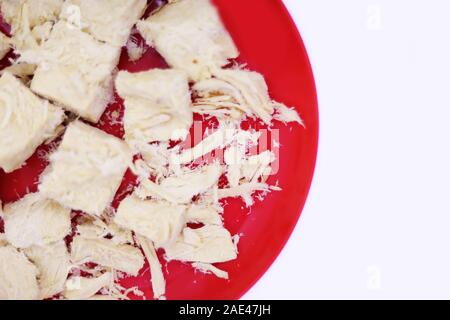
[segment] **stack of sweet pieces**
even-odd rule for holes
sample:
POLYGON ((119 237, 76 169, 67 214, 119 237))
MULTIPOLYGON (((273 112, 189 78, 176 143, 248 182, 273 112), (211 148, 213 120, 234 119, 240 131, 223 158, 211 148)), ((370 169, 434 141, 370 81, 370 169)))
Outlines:
POLYGON ((270 99, 264 78, 259 74, 239 67, 224 68, 240 54, 210 0, 187 0, 171 1, 142 21, 148 2, 144 0, 1 0, 3 19, 12 26, 12 38, 0 37, 0 55, 12 48, 19 57, 11 66, 1 71, 0 86, 0 166, 7 174, 23 166, 39 145, 65 131, 57 149, 49 155, 49 165, 41 176, 38 191, 0 209, 5 231, 0 237, 0 299, 127 299, 130 293, 142 294, 138 288, 123 288, 118 282, 124 275, 137 276, 148 260, 155 299, 163 299, 166 293, 164 276, 157 250, 162 249, 165 259, 190 263, 196 269, 228 280, 228 273, 213 265, 237 259, 238 235, 232 236, 223 225, 223 198, 242 197, 248 207, 254 205, 252 195, 257 191, 267 192, 280 189, 266 184, 275 156, 270 150, 251 156, 247 152, 259 139, 258 132, 241 130, 241 122, 247 118, 257 118, 269 126, 273 120, 302 123, 296 111, 270 99), (134 25, 149 45, 159 52, 171 68, 134 73, 116 71, 122 47, 126 45, 134 25), (111 101, 115 89, 125 103, 123 123, 125 134, 123 141, 94 127, 111 101), (172 142, 185 140, 193 123, 193 113, 217 118, 218 128, 193 148, 170 147, 172 142), (138 177, 139 185, 114 209, 110 206, 128 168, 138 177), (204 156, 217 148, 224 151, 224 163, 198 161, 204 156), (72 233, 72 210, 83 212, 72 233), (223 175, 229 182, 224 187, 218 183, 223 175), (190 227, 192 223, 201 224, 200 228, 190 227))

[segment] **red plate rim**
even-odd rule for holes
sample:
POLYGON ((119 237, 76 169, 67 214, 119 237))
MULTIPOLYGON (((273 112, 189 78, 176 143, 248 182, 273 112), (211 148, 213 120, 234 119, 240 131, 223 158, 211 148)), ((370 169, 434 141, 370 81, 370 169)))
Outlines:
MULTIPOLYGON (((314 177, 316 168, 319 142, 319 104, 317 94, 317 87, 311 63, 305 44, 299 30, 293 18, 288 9, 282 0, 277 0, 281 8, 283 15, 290 27, 296 35, 297 45, 304 55, 305 61, 307 65, 308 74, 306 76, 310 78, 313 92, 313 98, 312 107, 316 118, 312 136, 316 136, 313 142, 312 140, 314 151, 314 155, 311 163, 312 167, 311 175, 308 179, 308 187, 305 197, 308 198, 311 187, 314 177)), ((247 285, 242 291, 236 299, 240 299, 253 288, 257 282, 261 279, 276 261, 286 246, 300 220, 304 208, 306 204, 306 200, 299 205, 297 212, 298 212, 297 217, 290 227, 289 232, 285 233, 284 237, 278 249, 274 251, 273 259, 267 262, 266 266, 262 268, 256 278, 247 285)))

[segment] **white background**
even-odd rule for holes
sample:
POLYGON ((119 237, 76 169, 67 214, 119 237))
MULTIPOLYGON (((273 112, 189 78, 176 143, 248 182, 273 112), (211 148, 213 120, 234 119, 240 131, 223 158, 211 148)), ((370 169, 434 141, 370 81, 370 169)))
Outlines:
POLYGON ((450 17, 450 0, 284 0, 300 29, 311 58, 318 88, 321 123, 320 149, 317 170, 311 193, 301 219, 288 245, 272 268, 244 298, 249 299, 323 299, 433 298, 450 298, 450 17))

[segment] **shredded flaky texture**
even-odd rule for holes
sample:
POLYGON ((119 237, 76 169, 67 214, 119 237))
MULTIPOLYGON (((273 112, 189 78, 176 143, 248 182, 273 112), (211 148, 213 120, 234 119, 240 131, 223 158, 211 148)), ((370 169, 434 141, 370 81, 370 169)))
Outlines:
POLYGON ((94 123, 98 122, 112 98, 113 92, 113 73, 118 63, 121 51, 120 47, 98 41, 93 37, 67 22, 61 20, 53 26, 48 40, 37 48, 18 50, 20 54, 19 62, 38 65, 31 83, 31 89, 43 97, 61 104, 64 108, 94 123))
POLYGON ((59 294, 63 291, 68 276, 71 269, 70 258, 66 245, 62 240, 48 245, 42 246, 34 246, 29 248, 24 251, 29 260, 35 264, 39 272, 38 279, 40 290, 40 299, 47 299, 59 294))
POLYGON ((166 284, 161 264, 159 260, 153 244, 147 239, 145 237, 137 236, 138 241, 145 255, 150 267, 151 276, 151 280, 154 293, 154 299, 163 299, 166 291, 166 284))
POLYGON ((0 5, 5 21, 12 26, 12 38, 0 35, 0 59, 12 48, 19 56, 12 66, 0 71, 0 168, 7 173, 19 169, 43 142, 54 138, 64 130, 62 138, 48 156, 49 164, 40 177, 37 193, 30 193, 13 203, 0 204, 0 217, 4 223, 4 233, 0 233, 0 299, 127 300, 132 295, 147 299, 138 287, 125 288, 120 281, 125 277, 149 274, 154 299, 165 299, 167 295, 165 273, 170 274, 170 267, 163 262, 178 261, 191 265, 201 277, 214 276, 225 281, 234 275, 227 272, 229 262, 238 259, 240 234, 230 233, 223 215, 228 198, 240 198, 248 208, 270 192, 282 190, 268 178, 274 174, 277 156, 273 149, 259 145, 263 134, 253 129, 243 129, 245 119, 254 119, 270 131, 274 121, 304 125, 297 111, 271 99, 266 81, 262 75, 241 66, 228 67, 240 54, 211 0, 170 0, 144 20, 138 21, 146 9, 146 0, 1 0, 0 5), (138 72, 116 71, 122 47, 126 46, 131 61, 139 59, 145 50, 144 44, 133 37, 139 31, 147 44, 158 51, 171 68, 138 72), (113 86, 124 103, 123 140, 82 121, 97 123, 113 95, 113 86), (137 177, 137 184, 116 195, 127 169, 137 177), (197 131, 194 114, 217 120, 206 132, 197 131))
POLYGON ((10 173, 21 167, 24 163, 35 151, 38 146, 53 135, 56 129, 63 121, 65 117, 63 111, 59 108, 33 94, 30 90, 11 74, 7 72, 0 77, 0 166, 5 172, 10 173))
POLYGON ((103 288, 108 287, 113 279, 111 273, 105 273, 97 277, 91 278, 82 277, 78 276, 73 276, 68 279, 65 285, 63 295, 66 299, 73 300, 86 300, 92 297, 103 288))
POLYGON ((199 229, 185 228, 177 240, 177 241, 165 247, 167 260, 178 260, 188 262, 215 263, 227 262, 237 258, 237 253, 230 234, 224 227, 220 226, 207 225, 199 229))
POLYGON ((116 82, 116 87, 119 94, 125 101, 125 113, 124 117, 125 139, 128 143, 140 151, 139 145, 143 142, 149 142, 185 139, 189 129, 192 125, 193 119, 191 100, 187 76, 183 71, 153 69, 155 70, 137 73, 120 72, 117 77, 116 82))
POLYGON ((144 259, 140 251, 132 245, 116 245, 112 240, 106 239, 87 239, 81 236, 74 237, 71 247, 71 261, 76 264, 91 262, 96 263, 102 266, 113 268, 134 276, 138 275, 139 271, 142 267, 144 263, 144 259))
POLYGON ((117 46, 124 46, 129 38, 132 27, 143 14, 147 4, 147 0, 65 0, 62 10, 61 18, 62 18, 78 26, 98 40, 117 46))
POLYGON ((35 265, 30 262, 24 254, 12 246, 4 246, 0 248, 0 300, 34 300, 39 298, 39 287, 37 279, 38 271, 35 265))
POLYGON ((232 118, 230 119, 241 120, 245 116, 252 118, 258 118, 267 124, 271 123, 273 119, 280 120, 284 122, 297 122, 301 124, 302 122, 296 111, 287 107, 283 104, 272 101, 270 98, 267 85, 263 76, 256 72, 236 68, 234 69, 223 69, 214 71, 212 78, 203 80, 194 85, 193 90, 197 97, 194 103, 194 111, 201 114, 213 115, 221 119, 232 118))
POLYGON ((5 234, 6 240, 17 248, 28 248, 34 246, 44 246, 64 239, 70 233, 71 229, 70 210, 63 207, 54 201, 45 198, 40 194, 37 193, 33 194, 29 194, 19 201, 4 207, 5 234))
POLYGON ((11 31, 12 35, 11 42, 14 48, 20 50, 36 48, 49 38, 50 32, 60 13, 64 0, 2 0, 0 6, 3 18, 11 27, 11 31))
POLYGON ((80 210, 95 216, 100 216, 111 203, 117 190, 121 183, 124 174, 132 160, 132 154, 125 142, 100 130, 79 121, 74 121, 68 127, 63 138, 62 142, 57 151, 50 155, 50 165, 41 177, 40 192, 45 196, 71 209, 80 210))
POLYGON ((162 245, 173 242, 177 237, 181 231, 185 223, 185 214, 186 208, 185 206, 173 204, 165 201, 147 200, 141 200, 137 197, 133 195, 123 200, 120 205, 113 221, 118 225, 131 230, 147 238, 157 244, 162 245))
POLYGON ((239 52, 228 32, 225 28, 216 9, 210 0, 182 0, 168 4, 145 20, 138 22, 137 27, 148 43, 156 48, 165 59, 171 67, 187 71, 191 80, 196 81, 209 77, 213 71, 228 64, 229 60, 237 57, 239 52))

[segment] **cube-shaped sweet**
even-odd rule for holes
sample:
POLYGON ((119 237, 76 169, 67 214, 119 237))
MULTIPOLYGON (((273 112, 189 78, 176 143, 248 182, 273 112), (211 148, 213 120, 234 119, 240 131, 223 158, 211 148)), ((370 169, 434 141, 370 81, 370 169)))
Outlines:
POLYGON ((125 45, 130 35, 131 30, 134 24, 140 19, 144 12, 148 1, 144 0, 66 0, 62 10, 62 18, 69 20, 73 23, 80 23, 83 30, 91 35, 98 40, 114 45, 121 46, 125 45), (79 19, 79 21, 74 20, 79 19))
POLYGON ((31 193, 18 201, 5 206, 4 211, 5 232, 6 240, 16 248, 28 248, 34 246, 44 246, 54 242, 61 241, 70 233, 71 229, 70 209, 64 208, 57 203, 44 197, 38 193, 31 193))
POLYGON ((170 66, 187 71, 191 79, 197 81, 211 76, 212 71, 229 63, 229 59, 237 58, 239 53, 229 33, 225 28, 215 7, 210 0, 184 0, 170 3, 144 21, 139 21, 137 27, 148 43, 156 48, 159 53, 164 57, 170 66))
POLYGON ((39 298, 39 292, 40 290, 37 279, 38 273, 38 269, 27 258, 24 253, 9 245, 0 247, 0 300, 35 300, 39 298))
POLYGON ((58 19, 64 0, 1 0, 0 4, 2 15, 4 19, 11 27, 12 38, 11 39, 11 45, 17 50, 24 50, 38 47, 41 43, 47 39, 54 24, 58 19))
POLYGON ((32 31, 35 27, 51 21, 56 21, 60 13, 64 0, 2 0, 0 6, 0 7, 4 21, 11 25, 13 35, 17 32, 24 32, 25 27, 32 31))
POLYGON ((184 139, 193 122, 193 116, 190 91, 187 76, 185 72, 178 70, 167 70, 155 69, 153 70, 136 73, 120 72, 117 77, 116 82, 116 88, 119 94, 125 100, 125 113, 124 117, 125 139, 130 145, 143 144, 156 141, 163 141, 184 139))
POLYGON ((0 79, 0 166, 4 171, 8 173, 20 168, 27 159, 35 152, 36 148, 55 133, 55 129, 61 124, 64 118, 64 114, 63 110, 36 96, 24 85, 17 79, 9 73, 4 73, 0 79))
POLYGON ((125 142, 100 130, 76 120, 68 126, 62 142, 58 149, 50 157, 50 165, 46 170, 41 178, 39 189, 42 194, 66 207, 76 210, 80 210, 92 215, 100 216, 111 203, 121 183, 124 174, 132 161, 132 154, 125 142))
POLYGON ((41 46, 35 49, 20 51, 21 56, 20 61, 37 64, 38 66, 31 84, 31 89, 36 93, 60 104, 66 109, 94 123, 98 121, 112 98, 113 90, 113 72, 119 60, 121 51, 120 47, 107 44, 98 41, 91 36, 65 21, 60 21, 53 28, 48 41, 44 42, 41 46))

